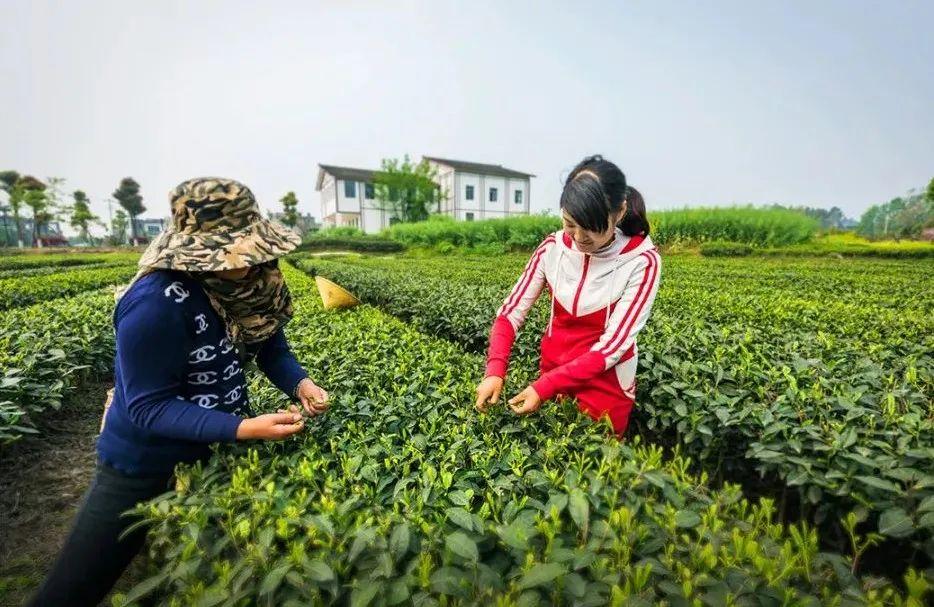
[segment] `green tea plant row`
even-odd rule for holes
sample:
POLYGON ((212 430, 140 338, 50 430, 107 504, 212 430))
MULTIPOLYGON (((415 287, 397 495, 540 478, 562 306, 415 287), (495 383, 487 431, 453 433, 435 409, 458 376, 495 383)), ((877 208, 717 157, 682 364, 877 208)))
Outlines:
MULTIPOLYGON (((912 304, 899 312, 871 306, 861 310, 814 285, 814 290, 749 285, 734 276, 756 271, 756 262, 733 261, 733 275, 719 268, 706 271, 693 259, 680 269, 678 258, 668 258, 653 318, 640 340, 640 365, 637 425, 661 435, 720 477, 751 483, 779 483, 777 494, 795 494, 813 521, 836 520, 855 507, 861 519, 871 517, 872 527, 895 539, 911 538, 914 548, 934 555, 934 415, 931 396, 934 377, 931 317, 908 312, 930 307, 931 289, 893 279, 912 304)), ((364 299, 410 321, 418 329, 456 341, 475 352, 483 352, 493 315, 521 268, 486 267, 467 265, 463 278, 448 260, 349 259, 340 261, 303 260, 299 267, 329 277, 364 299)), ((540 305, 517 340, 515 367, 534 372, 538 340, 547 320, 547 309, 540 305)), ((855 292, 852 299, 875 301, 886 291, 880 287, 855 292)))
POLYGON ((59 272, 35 276, 16 277, 0 279, 0 310, 30 305, 35 303, 68 296, 110 285, 125 283, 136 274, 138 268, 134 265, 124 264, 115 267, 64 269, 59 272))
MULTIPOLYGON (((761 321, 767 319, 769 324, 791 324, 793 328, 810 327, 817 331, 862 340, 860 347, 872 348, 893 341, 918 342, 919 337, 934 333, 934 297, 930 263, 865 260, 817 260, 795 261, 772 259, 740 260, 715 260, 678 256, 667 257, 663 275, 663 289, 674 297, 704 298, 711 308, 705 315, 720 322, 761 321)), ((388 272, 425 273, 431 277, 478 286, 509 288, 522 271, 526 256, 507 256, 494 261, 488 258, 429 258, 425 259, 356 257, 330 260, 341 264, 328 266, 338 269, 348 265, 382 269, 388 272)))
MULTIPOLYGON (((700 295, 718 303, 710 313, 723 317, 760 316, 767 310, 773 320, 803 324, 808 323, 824 332, 838 333, 838 327, 856 329, 845 334, 863 336, 866 342, 878 343, 879 338, 917 340, 917 336, 934 331, 934 301, 930 263, 868 260, 803 260, 771 259, 739 260, 701 259, 688 256, 666 257, 662 285, 671 285, 671 290, 688 289, 692 298, 700 295), (774 291, 782 294, 781 305, 771 305, 774 291)), ((455 259, 434 257, 430 258, 359 257, 329 258, 321 263, 332 261, 368 268, 380 268, 390 272, 424 272, 435 278, 456 278, 456 282, 504 288, 510 287, 521 273, 527 257, 523 255, 509 255, 497 259, 468 257, 455 259)), ((314 258, 298 255, 299 262, 314 258)))
POLYGON ((909 241, 896 242, 864 243, 835 242, 830 239, 793 245, 757 249, 747 244, 724 241, 713 241, 702 243, 699 249, 700 254, 709 257, 738 257, 751 255, 782 256, 867 257, 902 259, 915 259, 934 258, 934 243, 909 241))
MULTIPOLYGON (((150 528, 150 557, 154 574, 122 598, 129 603, 149 595, 170 605, 451 605, 487 603, 493 605, 762 605, 870 604, 921 605, 931 581, 911 570, 905 578, 905 596, 882 580, 854 577, 851 557, 819 552, 816 532, 805 524, 786 527, 776 523, 774 502, 749 503, 735 485, 710 490, 703 475, 693 476, 684 457, 663 458, 661 449, 636 440, 626 443, 607 437, 607 429, 560 407, 520 419, 502 410, 479 416, 472 408, 472 392, 483 358, 421 332, 367 305, 336 314, 322 311, 311 279, 287 267, 286 275, 296 302, 296 315, 287 329, 294 351, 332 396, 331 411, 309 423, 302 435, 285 442, 221 448, 207 464, 178 471, 178 493, 167 494, 138 510, 150 528)), ((281 408, 283 399, 263 381, 254 381, 252 402, 259 411, 281 408)))
POLYGON ((45 275, 62 272, 65 267, 84 270, 108 267, 126 266, 128 262, 120 261, 114 262, 109 260, 108 262, 99 262, 85 263, 68 266, 50 266, 34 267, 22 269, 16 269, 0 270, 0 279, 16 277, 24 278, 24 277, 45 275))
POLYGON ((78 266, 93 263, 114 262, 121 261, 127 263, 135 263, 139 258, 139 252, 114 252, 112 253, 52 253, 30 254, 4 254, 0 259, 0 270, 9 270, 48 267, 59 267, 78 266))
POLYGON ((113 290, 99 290, 27 307, 0 312, 0 444, 11 442, 28 433, 35 433, 37 422, 44 416, 61 407, 65 396, 89 375, 104 375, 112 370, 114 340, 111 319, 114 302, 113 290))

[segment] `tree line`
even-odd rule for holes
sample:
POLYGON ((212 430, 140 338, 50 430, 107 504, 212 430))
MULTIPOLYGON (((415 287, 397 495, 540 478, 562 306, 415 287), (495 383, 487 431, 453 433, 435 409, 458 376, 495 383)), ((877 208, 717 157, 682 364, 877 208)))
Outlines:
MULTIPOLYGON (((77 230, 81 241, 92 245, 91 227, 108 227, 90 208, 90 201, 83 190, 73 190, 68 201, 63 193, 65 179, 50 176, 45 181, 8 169, 0 172, 0 191, 6 192, 7 202, 0 201, 0 212, 4 225, 2 246, 11 246, 7 217, 11 217, 15 228, 15 245, 25 247, 24 219, 31 219, 30 245, 42 246, 46 226, 55 221, 64 220, 77 230)), ((906 196, 895 198, 886 203, 874 205, 864 212, 859 221, 847 218, 839 207, 823 208, 804 206, 772 205, 792 209, 819 220, 824 230, 854 229, 860 235, 871 239, 930 238, 934 227, 934 177, 924 191, 910 190, 906 196)), ((436 173, 426 160, 414 164, 407 155, 402 159, 384 159, 371 184, 377 207, 388 212, 394 222, 414 222, 426 220, 446 194, 436 182, 436 173)), ((124 244, 128 227, 132 244, 138 244, 136 218, 146 210, 138 183, 131 177, 124 177, 111 195, 120 207, 113 216, 110 226, 110 244, 124 244)), ((283 223, 294 228, 299 224, 298 199, 291 190, 281 199, 283 223)))
POLYGON ((871 239, 934 239, 934 179, 933 177, 924 191, 912 189, 904 196, 894 198, 886 203, 874 205, 865 211, 856 227, 856 233, 871 239))
MULTIPOLYGON (((81 242, 95 244, 90 232, 93 227, 108 227, 90 208, 90 200, 83 190, 74 190, 69 196, 64 193, 65 179, 57 177, 51 177, 41 180, 31 175, 22 175, 16 170, 0 171, 0 190, 6 194, 6 202, 0 201, 0 216, 3 220, 2 246, 45 246, 52 238, 48 229, 53 222, 66 221, 79 233, 78 237, 81 242), (28 235, 23 227, 26 220, 32 220, 28 235), (8 219, 11 219, 14 233, 11 238, 8 219)), ((117 210, 111 221, 109 239, 112 244, 124 244, 128 227, 133 245, 138 243, 135 218, 146 211, 138 183, 131 176, 122 179, 112 195, 121 208, 117 210)))

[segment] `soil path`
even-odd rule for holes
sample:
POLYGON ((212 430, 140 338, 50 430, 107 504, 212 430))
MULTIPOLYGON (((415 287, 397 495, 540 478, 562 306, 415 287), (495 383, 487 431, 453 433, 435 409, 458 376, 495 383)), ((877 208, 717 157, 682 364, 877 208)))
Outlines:
MULTIPOLYGON (((92 477, 96 460, 95 439, 99 428, 101 409, 107 386, 103 384, 92 384, 73 395, 43 428, 41 434, 24 438, 11 445, 0 448, 0 607, 22 606, 43 580, 65 539, 72 519, 92 477)), ((116 589, 124 591, 142 576, 142 558, 138 558, 118 583, 116 589)), ((109 597, 103 604, 110 605, 109 597)))

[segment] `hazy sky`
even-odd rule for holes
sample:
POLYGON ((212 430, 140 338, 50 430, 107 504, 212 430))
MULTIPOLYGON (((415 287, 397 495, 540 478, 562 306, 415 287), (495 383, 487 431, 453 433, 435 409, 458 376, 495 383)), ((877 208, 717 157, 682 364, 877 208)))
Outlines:
POLYGON ((652 208, 737 203, 786 203, 841 207, 850 215, 927 182, 934 174, 934 2, 781 1, 699 2, 325 2, 4 1, 0 31, 0 169, 67 178, 68 189, 83 188, 106 219, 106 199, 123 176, 139 180, 150 215, 167 215, 167 190, 185 178, 213 173, 247 182, 267 208, 279 208, 278 199, 288 190, 297 191, 301 210, 320 218, 319 196, 314 190, 318 162, 376 168, 383 157, 422 154, 493 163, 532 173, 532 209, 556 209, 563 176, 582 156, 597 152, 618 163, 652 208))

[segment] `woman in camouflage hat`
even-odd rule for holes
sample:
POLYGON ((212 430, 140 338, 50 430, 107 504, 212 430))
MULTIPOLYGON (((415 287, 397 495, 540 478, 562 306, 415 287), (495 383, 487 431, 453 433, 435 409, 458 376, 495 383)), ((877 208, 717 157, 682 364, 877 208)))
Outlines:
POLYGON ((121 538, 129 523, 121 513, 168 490, 175 465, 206 459, 211 443, 255 439, 280 440, 299 432, 303 426, 303 413, 313 417, 327 410, 328 394, 314 383, 294 357, 282 331, 292 314, 291 298, 276 259, 294 249, 301 240, 293 231, 262 218, 252 192, 242 184, 229 179, 201 178, 184 182, 170 193, 173 225, 153 241, 140 260, 140 271, 119 299, 113 318, 116 332, 115 385, 98 442, 99 466, 63 549, 32 605, 96 605, 103 599, 142 545, 146 531, 138 528, 121 538), (251 416, 243 368, 253 360, 274 384, 303 407, 291 406, 289 411, 251 416))

